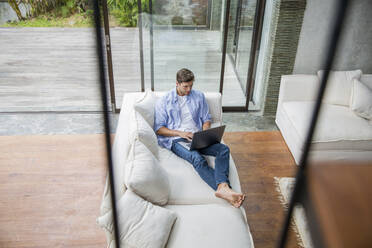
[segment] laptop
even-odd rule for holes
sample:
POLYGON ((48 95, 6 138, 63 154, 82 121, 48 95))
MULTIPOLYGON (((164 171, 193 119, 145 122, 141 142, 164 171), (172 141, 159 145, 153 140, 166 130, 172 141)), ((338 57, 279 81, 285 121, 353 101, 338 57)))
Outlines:
POLYGON ((191 142, 182 142, 184 141, 178 142, 178 143, 184 147, 189 150, 196 150, 204 148, 217 143, 220 143, 226 126, 225 125, 217 127, 213 128, 212 128, 202 131, 196 132, 193 134, 193 138, 191 142))

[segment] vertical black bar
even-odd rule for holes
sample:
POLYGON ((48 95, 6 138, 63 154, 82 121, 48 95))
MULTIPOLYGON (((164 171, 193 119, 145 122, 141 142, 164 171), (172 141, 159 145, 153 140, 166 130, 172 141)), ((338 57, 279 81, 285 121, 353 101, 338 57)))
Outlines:
MULTIPOLYGON (((234 53, 234 65, 236 69, 237 62, 238 46, 240 32, 240 28, 242 9, 242 0, 238 0, 237 12, 236 17, 235 26, 234 43, 233 43, 235 47, 233 48, 235 49, 234 53)), ((236 75, 238 75, 237 69, 236 71, 236 75)))
POLYGON ((327 81, 333 62, 336 52, 337 48, 338 40, 340 36, 344 19, 346 15, 348 0, 341 0, 337 2, 337 10, 335 20, 335 24, 328 47, 327 52, 328 50, 327 56, 325 60, 324 73, 323 77, 321 78, 321 82, 317 97, 317 100, 314 108, 310 125, 309 129, 304 146, 304 150, 301 157, 299 164, 299 169, 297 170, 296 181, 293 191, 284 225, 278 245, 278 247, 284 247, 286 243, 287 239, 290 222, 294 207, 301 200, 301 196, 303 191, 306 178, 307 159, 311 144, 312 137, 315 130, 316 124, 320 110, 321 106, 321 102, 326 88, 327 81))
POLYGON ((220 82, 220 86, 219 91, 222 95, 223 91, 223 85, 224 79, 225 65, 226 55, 227 45, 228 27, 229 23, 230 7, 230 0, 226 0, 225 21, 224 19, 224 32, 223 47, 222 56, 221 67, 220 82))
POLYGON ((263 20, 265 9, 266 0, 257 0, 256 5, 256 10, 254 22, 253 32, 251 44, 252 44, 251 49, 248 69, 247 73, 248 73, 247 77, 246 88, 246 109, 249 110, 249 103, 251 99, 252 92, 255 73, 256 71, 257 61, 258 55, 257 57, 258 50, 259 52, 263 24, 263 20))
POLYGON ((94 16, 96 36, 96 51, 97 53, 99 66, 98 66, 100 78, 100 83, 101 97, 104 116, 105 141, 106 145, 106 151, 108 166, 110 184, 111 194, 111 201, 113 213, 114 232, 116 243, 116 247, 120 248, 119 230, 118 228, 117 219, 116 199, 114 178, 112 158, 111 144, 110 133, 110 126, 109 113, 107 99, 107 91, 104 64, 103 47, 101 25, 101 18, 99 4, 98 0, 93 1, 94 12, 94 16))
POLYGON ((141 90, 143 93, 145 89, 144 76, 144 67, 143 48, 143 41, 142 22, 142 7, 141 0, 137 0, 138 10, 138 19, 139 33, 139 37, 140 55, 140 62, 141 80, 141 90))
POLYGON ((206 27, 207 29, 211 29, 211 25, 210 21, 211 19, 211 15, 212 7, 211 9, 212 1, 213 0, 208 0, 207 4, 208 4, 207 10, 206 21, 206 27))
POLYGON ((153 44, 153 17, 152 4, 152 0, 149 0, 149 4, 150 22, 150 54, 151 78, 151 90, 154 91, 154 61, 153 44))
POLYGON ((112 110, 113 112, 116 111, 116 101, 114 85, 114 81, 113 70, 112 62, 111 43, 109 27, 108 11, 107 6, 107 0, 102 0, 102 7, 104 19, 105 42, 106 46, 107 62, 108 68, 108 72, 110 88, 110 94, 111 98, 112 110))

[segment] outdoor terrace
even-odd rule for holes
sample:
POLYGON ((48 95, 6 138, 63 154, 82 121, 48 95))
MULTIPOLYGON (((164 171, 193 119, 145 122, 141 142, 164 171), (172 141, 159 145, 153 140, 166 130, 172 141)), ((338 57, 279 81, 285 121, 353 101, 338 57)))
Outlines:
MULTIPOLYGON (((97 69, 97 61, 94 32, 92 28, 0 28, 0 45, 2 49, 0 56, 0 123, 1 121, 0 134, 4 135, 23 134, 83 133, 101 133, 103 128, 97 69)), ((220 50, 220 37, 218 31, 198 30, 179 30, 163 29, 154 31, 154 85, 156 91, 167 91, 175 86, 175 73, 179 68, 186 67, 194 71, 196 76, 195 88, 204 91, 219 91, 219 83, 222 54, 220 50)), ((141 80, 139 46, 139 30, 135 28, 110 28, 116 100, 117 108, 120 106, 124 92, 141 91, 141 80)), ((273 118, 262 117, 257 113, 224 113, 224 120, 228 131, 276 130, 273 118)), ((234 71, 232 62, 227 56, 226 61, 223 94, 223 106, 244 106, 245 96, 234 71)), ((150 88, 150 51, 148 30, 144 27, 143 36, 145 88, 150 88)), ((113 127, 115 127, 117 115, 113 114, 113 127)))

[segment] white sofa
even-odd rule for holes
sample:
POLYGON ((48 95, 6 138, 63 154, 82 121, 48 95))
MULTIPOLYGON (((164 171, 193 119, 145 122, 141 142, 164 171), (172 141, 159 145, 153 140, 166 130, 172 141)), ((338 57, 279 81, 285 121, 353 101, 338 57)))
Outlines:
MULTIPOLYGON (((372 127, 371 120, 366 119, 359 116, 351 109, 351 89, 354 79, 349 78, 350 74, 360 73, 359 81, 361 82, 372 90, 372 74, 362 74, 361 71, 351 71, 346 75, 344 84, 338 82, 339 78, 333 74, 328 81, 327 90, 322 103, 320 116, 319 116, 309 155, 309 159, 317 161, 322 160, 372 160, 372 127)), ((283 137, 297 164, 298 164, 303 151, 303 147, 308 130, 313 111, 314 106, 320 84, 321 73, 319 71, 317 75, 283 75, 281 79, 280 90, 276 118, 276 123, 283 137)), ((339 77, 343 72, 337 72, 339 77)), ((361 100, 355 97, 354 100, 361 100)))
MULTIPOLYGON (((252 238, 243 207, 235 208, 223 200, 215 197, 214 192, 199 176, 191 164, 175 155, 170 151, 159 146, 159 159, 160 165, 164 168, 168 175, 170 188, 168 203, 164 207, 175 212, 177 217, 170 234, 166 247, 172 248, 207 247, 254 247, 252 238)), ((124 165, 127 159, 129 127, 133 121, 130 114, 135 100, 141 98, 146 93, 127 93, 124 96, 116 134, 113 146, 113 159, 115 179, 116 198, 120 199, 127 190, 125 186, 124 165)), ((205 93, 212 117, 212 125, 217 125, 221 123, 222 118, 221 95, 218 93, 205 93)), ((241 192, 240 182, 234 162, 230 156, 230 172, 229 177, 232 187, 235 191, 241 192)), ((106 185, 101 207, 101 217, 111 209, 108 183, 106 179, 106 185)), ((112 247, 113 234, 106 230, 108 247, 112 247)), ((155 96, 158 98, 165 94, 165 92, 154 92, 155 96)), ((210 165, 214 166, 214 159, 207 157, 210 165)))

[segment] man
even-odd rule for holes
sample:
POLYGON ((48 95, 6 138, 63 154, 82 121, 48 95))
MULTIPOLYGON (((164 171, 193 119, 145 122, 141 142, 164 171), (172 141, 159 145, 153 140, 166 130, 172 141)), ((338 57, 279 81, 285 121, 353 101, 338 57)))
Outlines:
POLYGON ((194 75, 189 69, 182 69, 177 72, 176 79, 176 88, 167 93, 164 97, 157 102, 155 108, 155 114, 154 129, 157 135, 159 145, 170 150, 180 157, 190 162, 203 180, 216 191, 215 196, 224 199, 235 207, 239 207, 243 202, 245 195, 235 192, 231 189, 228 177, 229 173, 229 148, 225 145, 220 143, 212 145, 206 148, 190 151, 177 142, 184 141, 191 141, 194 132, 210 128, 211 122, 211 116, 209 113, 209 108, 203 93, 192 89, 194 79, 194 75), (215 169, 210 167, 202 154, 215 156, 215 169))

